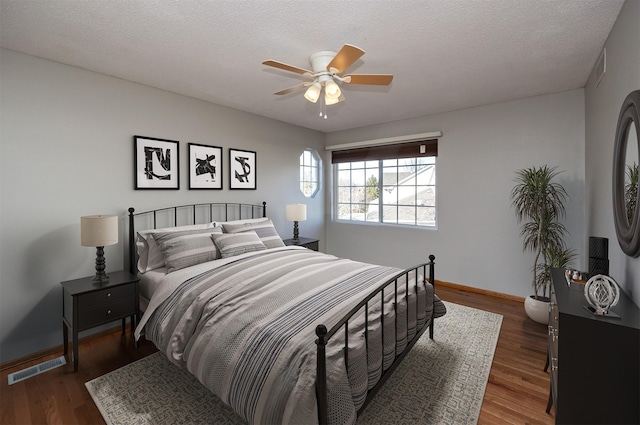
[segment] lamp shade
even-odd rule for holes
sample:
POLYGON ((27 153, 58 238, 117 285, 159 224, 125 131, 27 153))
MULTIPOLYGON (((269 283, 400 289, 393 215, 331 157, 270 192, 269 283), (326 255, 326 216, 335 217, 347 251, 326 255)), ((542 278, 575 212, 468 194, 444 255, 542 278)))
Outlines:
POLYGON ((333 99, 337 99, 341 95, 341 91, 338 85, 335 81, 331 80, 330 80, 325 83, 325 94, 326 98, 333 99))
POLYGON ((307 208, 306 204, 286 204, 286 221, 305 221, 307 217, 307 208))
POLYGON ((321 90, 321 85, 316 81, 310 86, 309 86, 304 95, 305 98, 309 101, 313 103, 316 103, 320 96, 321 90))
POLYGON ((335 98, 331 98, 325 95, 325 105, 329 106, 330 105, 336 104, 340 102, 340 98, 339 97, 335 98))
POLYGON ((118 216, 114 215, 94 215, 90 216, 85 216, 81 217, 81 245, 89 247, 102 247, 116 244, 118 241, 118 216))

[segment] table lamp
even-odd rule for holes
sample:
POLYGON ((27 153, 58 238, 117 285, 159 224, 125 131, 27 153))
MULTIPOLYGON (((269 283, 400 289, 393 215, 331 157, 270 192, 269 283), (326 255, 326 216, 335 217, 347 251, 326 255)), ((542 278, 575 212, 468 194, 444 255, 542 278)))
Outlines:
POLYGON ((293 243, 299 243, 298 222, 306 220, 306 204, 286 204, 286 221, 294 221, 294 228, 293 243))
POLYGON ((96 274, 92 281, 102 284, 108 282, 109 278, 105 272, 104 246, 113 245, 118 242, 118 216, 114 215, 93 215, 81 217, 81 246, 97 247, 96 262, 96 274))

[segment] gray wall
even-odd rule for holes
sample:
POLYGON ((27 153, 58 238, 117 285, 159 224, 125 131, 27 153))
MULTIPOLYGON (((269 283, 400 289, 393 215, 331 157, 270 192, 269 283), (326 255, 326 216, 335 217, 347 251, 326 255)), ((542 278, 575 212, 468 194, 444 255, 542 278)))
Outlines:
MULTIPOLYGON (((326 136, 329 145, 441 130, 444 136, 439 139, 437 165, 437 230, 420 229, 395 226, 376 227, 364 224, 348 224, 332 221, 328 213, 326 228, 327 251, 336 255, 403 267, 423 261, 429 253, 436 256, 436 279, 523 297, 532 293, 530 276, 533 254, 524 253, 514 212, 510 204, 510 193, 514 183, 514 170, 546 164, 564 170, 557 180, 564 185, 571 198, 567 205, 566 225, 571 235, 566 242, 578 252, 577 268, 584 265, 584 94, 580 88, 572 91, 400 121, 388 124, 333 133, 326 136)), ((327 198, 327 212, 331 210, 329 198, 327 198)))
POLYGON ((591 75, 585 88, 586 135, 585 139, 586 187, 586 232, 588 236, 604 237, 609 239, 610 275, 633 297, 635 304, 640 305, 640 258, 632 258, 625 255, 618 244, 614 226, 612 200, 612 169, 614 141, 618 117, 623 100, 631 91, 640 89, 640 1, 628 0, 623 7, 605 45, 607 69, 600 83, 596 86, 595 72, 591 75))
POLYGON ((308 203, 308 220, 300 225, 303 236, 323 238, 324 193, 309 201, 298 190, 299 156, 304 148, 310 147, 323 152, 324 134, 167 92, 6 50, 0 50, 1 124, 0 184, 0 363, 61 344, 61 281, 95 274, 95 249, 80 246, 79 224, 82 214, 117 214, 121 216, 119 244, 105 248, 107 271, 125 268, 125 210, 132 205, 139 211, 177 204, 214 201, 267 202, 269 214, 283 238, 292 237, 292 224, 284 220, 285 203, 308 203), (228 170, 225 158, 223 191, 188 191, 186 158, 188 142, 216 145, 224 148, 223 157, 227 158, 229 147, 257 151, 257 191, 229 191, 228 170), (134 134, 180 141, 180 191, 137 191, 133 189, 133 138, 134 134))
MULTIPOLYGON (((61 290, 58 282, 94 274, 95 250, 79 246, 79 217, 88 214, 119 214, 123 219, 127 206, 142 210, 180 203, 216 201, 268 202, 269 215, 284 238, 290 237, 292 225, 284 220, 284 203, 307 202, 309 220, 301 224, 302 235, 321 238, 321 248, 336 255, 401 267, 420 262, 430 253, 437 255, 437 279, 519 296, 530 294, 529 270, 533 255, 523 251, 509 197, 515 170, 544 163, 564 170, 560 179, 571 195, 566 222, 571 234, 568 242, 580 255, 574 266, 587 269, 587 236, 608 236, 612 275, 640 303, 640 260, 623 256, 615 238, 611 200, 611 168, 614 132, 621 103, 629 91, 640 88, 640 1, 627 1, 607 42, 607 74, 596 89, 593 74, 585 89, 446 113, 324 135, 320 133, 110 77, 0 49, 0 349, 0 363, 61 344, 61 290), (323 146, 438 130, 445 132, 439 143, 438 172, 438 230, 335 223, 330 218, 331 167, 325 159, 323 191, 309 201, 298 192, 298 155, 308 146, 323 154, 323 146), (226 170, 224 191, 188 191, 185 161, 188 141, 221 146, 248 149, 258 152, 258 189, 254 191, 229 191, 226 170), (133 191, 133 134, 180 140, 181 191, 133 191)), ((126 227, 121 220, 121 243, 106 248, 107 271, 125 267, 124 238, 126 227)))

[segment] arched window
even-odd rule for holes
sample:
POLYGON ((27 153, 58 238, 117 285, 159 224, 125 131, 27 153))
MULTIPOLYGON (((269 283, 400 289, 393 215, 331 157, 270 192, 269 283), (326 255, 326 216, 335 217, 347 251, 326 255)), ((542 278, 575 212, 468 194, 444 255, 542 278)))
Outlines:
POLYGON ((305 197, 314 197, 320 191, 320 175, 321 161, 318 154, 314 150, 306 149, 300 156, 300 189, 305 197))

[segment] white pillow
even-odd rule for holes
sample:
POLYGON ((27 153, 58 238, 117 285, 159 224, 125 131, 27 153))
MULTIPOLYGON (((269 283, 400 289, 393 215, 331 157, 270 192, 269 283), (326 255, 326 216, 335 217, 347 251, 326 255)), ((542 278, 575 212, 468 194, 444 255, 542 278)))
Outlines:
POLYGON ((157 229, 150 229, 137 232, 136 249, 139 256, 137 266, 139 272, 142 273, 165 266, 163 254, 160 248, 153 238, 152 233, 171 232, 202 229, 211 229, 216 226, 212 223, 199 224, 157 229))

